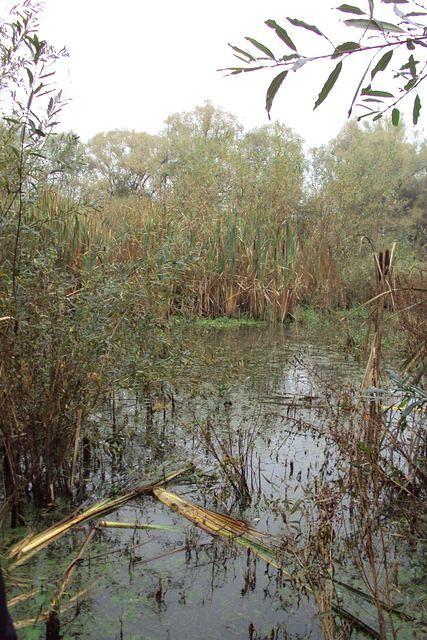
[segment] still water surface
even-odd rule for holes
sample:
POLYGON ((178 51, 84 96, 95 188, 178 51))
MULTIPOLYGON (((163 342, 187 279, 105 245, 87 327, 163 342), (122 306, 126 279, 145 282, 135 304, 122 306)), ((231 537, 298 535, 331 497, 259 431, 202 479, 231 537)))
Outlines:
MULTIPOLYGON (((188 357, 188 364, 182 365, 172 385, 165 380, 162 396, 144 394, 139 390, 122 390, 93 418, 99 429, 110 435, 113 422, 115 435, 106 437, 105 452, 95 463, 85 489, 91 498, 127 484, 142 484, 149 472, 161 475, 164 470, 194 461, 199 471, 198 477, 175 482, 168 488, 201 505, 245 519, 259 529, 280 535, 283 525, 283 508, 302 498, 318 473, 333 473, 333 446, 321 432, 330 407, 347 388, 349 396, 359 383, 363 370, 353 357, 314 337, 308 341, 283 328, 250 327, 196 331, 189 329, 185 339, 200 357, 188 357), (230 456, 244 450, 247 461, 246 478, 252 501, 237 496, 206 443, 207 428, 226 469, 225 446, 230 456)), ((71 608, 64 631, 65 638, 171 640, 308 638, 315 640, 321 637, 315 603, 305 598, 299 600, 289 584, 279 584, 276 573, 261 560, 221 540, 215 540, 151 497, 142 497, 109 516, 108 520, 172 525, 171 531, 104 529, 96 536, 73 580, 73 592, 88 589, 77 610, 71 608)), ((82 533, 75 532, 50 547, 25 568, 25 575, 49 575, 48 582, 60 577, 65 561, 75 557, 82 533)))

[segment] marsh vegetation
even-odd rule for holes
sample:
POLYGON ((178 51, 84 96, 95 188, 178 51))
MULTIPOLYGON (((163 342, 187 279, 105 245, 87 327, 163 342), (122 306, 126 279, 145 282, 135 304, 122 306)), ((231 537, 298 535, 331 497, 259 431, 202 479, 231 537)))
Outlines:
POLYGON ((310 150, 293 131, 277 123, 246 132, 233 116, 207 103, 187 113, 171 114, 158 136, 129 130, 100 133, 85 143, 72 134, 54 133, 63 98, 51 83, 54 66, 63 55, 38 38, 37 7, 26 1, 0 25, 3 113, 0 129, 0 427, 2 459, 2 561, 19 638, 200 638, 200 629, 209 638, 421 638, 427 633, 423 584, 426 472, 425 393, 426 339, 422 233, 427 207, 426 141, 407 132, 402 123, 348 124, 330 144, 310 150))

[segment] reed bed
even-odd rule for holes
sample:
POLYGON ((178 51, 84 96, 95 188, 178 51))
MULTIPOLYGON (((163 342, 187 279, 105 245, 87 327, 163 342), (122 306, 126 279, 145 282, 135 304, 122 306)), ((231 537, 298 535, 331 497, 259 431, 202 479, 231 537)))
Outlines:
POLYGON ((342 305, 346 301, 345 284, 339 276, 340 266, 330 245, 314 237, 307 242, 303 223, 286 220, 278 222, 266 210, 218 213, 207 210, 196 219, 180 216, 166 204, 130 199, 124 202, 113 200, 100 210, 84 213, 75 224, 58 223, 61 240, 69 253, 61 257, 71 265, 85 264, 94 268, 102 262, 122 266, 129 281, 146 289, 156 311, 169 316, 178 314, 216 318, 221 316, 238 317, 245 315, 252 318, 283 322, 292 315, 296 305, 313 303, 323 308, 342 305))

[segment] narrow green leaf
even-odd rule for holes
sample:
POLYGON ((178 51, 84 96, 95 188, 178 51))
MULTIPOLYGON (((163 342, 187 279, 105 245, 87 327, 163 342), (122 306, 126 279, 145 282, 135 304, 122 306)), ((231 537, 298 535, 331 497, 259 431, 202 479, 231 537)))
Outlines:
POLYGON ((33 75, 30 69, 28 68, 26 68, 27 75, 28 75, 29 83, 30 87, 33 83, 34 81, 33 75))
POLYGON ((337 10, 347 13, 350 13, 358 15, 366 15, 365 12, 358 7, 352 5, 344 4, 338 7, 337 6, 337 10))
POLYGON ((240 48, 229 43, 228 42, 228 46, 232 48, 236 53, 246 56, 250 61, 255 61, 255 59, 251 54, 244 50, 240 48))
POLYGON ((411 54, 408 62, 410 71, 413 78, 415 78, 417 74, 416 65, 416 63, 412 54, 411 54))
POLYGON ((233 54, 235 58, 236 57, 239 60, 245 63, 249 63, 248 62, 247 58, 245 58, 239 55, 235 54, 233 54))
POLYGON ((231 75, 235 75, 241 73, 245 73, 259 70, 263 68, 262 66, 258 66, 256 67, 231 67, 223 69, 220 69, 220 71, 229 71, 231 75))
POLYGON ((244 67, 243 72, 246 73, 259 70, 265 68, 262 66, 257 66, 255 67, 245 68, 244 67))
POLYGON ((266 47, 266 46, 254 39, 249 37, 246 37, 246 41, 247 39, 251 44, 262 52, 270 58, 274 60, 275 60, 275 57, 271 50, 266 47))
POLYGON ((298 59, 299 57, 299 55, 297 54, 288 54, 290 55, 285 55, 281 57, 281 60, 284 61, 289 61, 294 59, 298 59))
POLYGON ((371 117, 373 113, 375 113, 374 111, 370 111, 357 117, 357 121, 359 122, 365 118, 367 117, 371 117))
POLYGON ((361 49, 359 43, 353 41, 349 41, 341 44, 337 46, 333 55, 331 56, 332 58, 337 57, 345 53, 361 49))
POLYGON ((367 89, 363 89, 360 95, 364 95, 378 97, 394 97, 392 93, 386 91, 367 89))
POLYGON ((371 80, 373 79, 378 72, 385 70, 391 60, 393 56, 393 50, 389 50, 382 56, 371 72, 371 80))
POLYGON ((320 36, 324 37, 324 34, 314 25, 309 24, 301 20, 288 17, 287 18, 287 19, 291 24, 295 26, 304 28, 305 29, 313 32, 320 36))
POLYGON ((336 82, 341 72, 342 68, 342 60, 336 66, 329 76, 322 89, 316 101, 314 108, 315 109, 326 99, 336 82))
POLYGON ((270 120, 270 112, 273 102, 278 90, 286 77, 288 73, 288 70, 285 70, 277 75, 272 81, 267 90, 266 99, 266 110, 270 120))
POLYGON ((399 109, 395 108, 392 111, 392 123, 394 126, 398 126, 400 118, 400 113, 399 109))
POLYGON ((414 87, 417 82, 417 78, 411 78, 404 86, 405 91, 408 91, 414 87))
POLYGON ((297 48, 288 34, 285 29, 284 29, 273 20, 269 19, 264 23, 270 28, 274 29, 278 37, 290 48, 296 52, 297 48))
POLYGON ((363 19, 348 19, 343 22, 348 26, 365 29, 371 30, 382 31, 386 31, 402 33, 405 31, 394 24, 377 20, 363 19))
POLYGON ((419 117, 422 105, 421 106, 421 101, 418 94, 417 94, 414 101, 413 112, 413 123, 415 126, 418 122, 419 117))

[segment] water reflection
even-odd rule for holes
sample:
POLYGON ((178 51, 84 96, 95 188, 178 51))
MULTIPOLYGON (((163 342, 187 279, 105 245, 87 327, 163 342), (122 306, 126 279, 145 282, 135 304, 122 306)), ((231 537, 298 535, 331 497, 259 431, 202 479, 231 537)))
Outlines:
MULTIPOLYGON (((182 335, 203 358, 189 358, 188 364, 156 390, 145 389, 117 390, 93 419, 97 434, 103 434, 103 452, 91 461, 91 476, 81 483, 83 495, 102 494, 108 488, 140 483, 145 473, 161 469, 172 461, 177 465, 193 460, 199 471, 197 482, 174 485, 174 491, 201 505, 246 519, 261 529, 280 535, 283 525, 283 503, 299 501, 317 473, 332 473, 334 450, 322 433, 322 422, 328 419, 328 409, 336 400, 335 391, 358 383, 361 368, 345 354, 332 352, 330 346, 293 339, 288 329, 247 328, 182 335)), ((197 529, 152 498, 145 497, 123 507, 112 519, 127 522, 166 524, 176 527, 171 531, 102 530, 78 572, 75 588, 89 587, 88 594, 66 628, 66 638, 174 640, 202 638, 252 640, 287 638, 321 638, 315 604, 308 598, 299 599, 289 584, 259 559, 197 529)), ((53 547, 31 567, 34 572, 49 555, 52 560, 64 547, 65 541, 53 547)))

